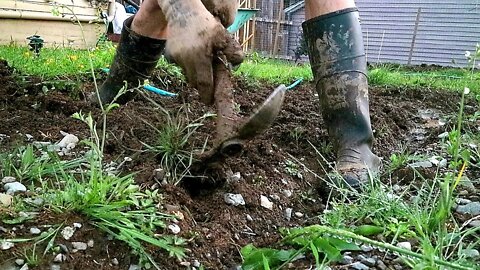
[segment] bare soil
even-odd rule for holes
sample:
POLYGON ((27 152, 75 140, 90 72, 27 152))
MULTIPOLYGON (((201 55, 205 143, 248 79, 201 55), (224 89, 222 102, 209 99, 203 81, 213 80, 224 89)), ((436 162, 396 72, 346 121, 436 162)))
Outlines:
MULTIPOLYGON (((241 264, 240 248, 250 243, 262 247, 273 246, 281 238, 277 230, 282 227, 292 227, 318 223, 318 217, 324 209, 328 191, 319 178, 299 166, 302 177, 294 176, 285 169, 287 160, 296 163, 300 162, 321 177, 327 173, 321 168, 326 165, 311 145, 316 145, 331 165, 335 155, 329 150, 329 139, 321 117, 319 104, 312 84, 306 83, 287 94, 283 109, 273 127, 247 144, 242 153, 208 166, 196 166, 194 173, 200 177, 189 178, 179 185, 159 185, 154 176, 154 170, 159 167, 159 160, 154 154, 146 152, 142 142, 153 144, 158 141, 158 136, 142 119, 158 127, 166 121, 162 114, 147 100, 140 96, 109 114, 106 153, 109 160, 122 160, 126 155, 134 159, 125 168, 125 173, 137 171, 136 181, 144 188, 160 187, 165 197, 166 209, 180 209, 185 218, 178 223, 181 228, 180 236, 190 240, 188 244, 187 263, 197 260, 208 269, 229 269, 241 264), (247 205, 234 207, 224 203, 224 193, 241 193, 247 205), (268 196, 275 205, 271 211, 260 206, 260 195, 268 196), (293 216, 289 222, 284 217, 285 207, 301 213, 302 217, 293 216), (235 172, 240 172, 241 180, 232 182, 227 179, 235 172), (292 191, 293 196, 286 196, 284 190, 292 191)), ((427 153, 438 148, 438 135, 451 127, 455 121, 452 117, 457 113, 460 96, 456 93, 426 89, 407 89, 387 87, 370 87, 371 116, 376 138, 374 152, 388 161, 391 154, 406 149, 411 152, 427 153), (420 111, 431 110, 448 123, 443 126, 429 124, 432 120, 421 116, 420 111), (422 130, 419 138, 418 129, 422 130)), ((83 94, 79 99, 72 99, 69 93, 58 90, 43 93, 41 79, 27 76, 20 76, 4 62, 0 62, 0 134, 6 135, 0 141, 0 150, 4 151, 28 143, 25 133, 32 135, 35 141, 59 141, 62 137, 60 130, 85 138, 90 135, 85 125, 71 118, 72 113, 92 111, 95 116, 100 116, 100 110, 86 102, 83 94)), ((98 231, 85 217, 72 215, 65 217, 46 212, 41 214, 38 219, 17 227, 17 231, 12 231, 12 226, 0 223, 5 230, 0 232, 0 238, 27 235, 30 226, 52 225, 64 220, 68 223, 79 222, 85 225, 74 237, 73 241, 95 240, 94 247, 81 252, 68 254, 68 261, 60 265, 62 269, 128 269, 129 265, 137 262, 126 246, 118 241, 108 240, 107 235, 98 231), (112 265, 112 258, 118 258, 119 265, 112 265)), ((168 98, 152 95, 148 95, 173 114, 185 106, 191 120, 212 109, 201 104, 197 92, 158 70, 152 84, 180 94, 179 98, 168 98), (171 80, 167 88, 163 82, 171 80)), ((235 98, 243 115, 247 115, 277 86, 260 83, 256 84, 239 79, 236 83, 235 98)), ((164 269, 188 269, 163 252, 152 249, 154 256, 164 269)), ((200 128, 190 145, 202 143, 215 129, 214 119, 210 119, 200 128)), ((19 244, 14 250, 0 251, 0 262, 17 258, 23 253, 19 244)), ((410 172, 400 171, 394 173, 391 179, 398 182, 412 181, 410 172)), ((46 255, 38 269, 48 269, 54 255, 46 255)), ((86 79, 81 90, 84 94, 93 90, 93 81, 86 79)), ((71 244, 59 239, 57 243, 71 244)), ((473 110, 474 102, 467 110, 473 110)))

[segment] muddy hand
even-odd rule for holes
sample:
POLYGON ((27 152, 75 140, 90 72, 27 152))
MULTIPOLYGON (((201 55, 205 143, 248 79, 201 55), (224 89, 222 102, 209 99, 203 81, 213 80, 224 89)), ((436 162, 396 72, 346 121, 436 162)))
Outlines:
POLYGON ((181 1, 165 0, 160 0, 159 4, 168 22, 169 35, 166 46, 167 53, 173 58, 175 62, 181 66, 190 85, 198 89, 202 101, 209 105, 213 104, 213 97, 214 89, 212 59, 216 52, 224 50, 226 48, 229 36, 224 27, 205 7, 200 0, 185 0, 181 1))
POLYGON ((224 27, 228 27, 234 22, 237 12, 239 5, 237 0, 202 0, 202 2, 209 12, 215 16, 215 17, 219 18, 224 27))

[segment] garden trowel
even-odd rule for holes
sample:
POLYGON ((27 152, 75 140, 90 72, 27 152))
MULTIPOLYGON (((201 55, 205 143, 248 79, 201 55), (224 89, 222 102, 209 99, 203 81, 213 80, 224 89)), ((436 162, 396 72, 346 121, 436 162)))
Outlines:
POLYGON ((281 85, 275 89, 263 103, 255 109, 253 114, 248 117, 241 117, 237 111, 236 112, 233 91, 234 93, 231 71, 226 61, 220 59, 214 62, 215 91, 214 95, 215 103, 217 110, 216 136, 214 139, 214 145, 212 149, 203 153, 199 158, 204 161, 224 155, 233 155, 241 151, 243 147, 243 142, 251 139, 255 136, 261 133, 271 126, 280 111, 284 98, 286 88, 285 85, 281 85))

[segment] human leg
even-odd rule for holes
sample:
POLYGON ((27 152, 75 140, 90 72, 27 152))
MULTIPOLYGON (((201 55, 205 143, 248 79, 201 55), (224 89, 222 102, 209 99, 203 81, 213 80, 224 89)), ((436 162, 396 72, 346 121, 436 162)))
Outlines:
POLYGON ((167 24, 160 8, 155 0, 146 0, 136 15, 126 20, 123 27, 119 44, 115 55, 111 65, 109 74, 99 90, 100 101, 104 104, 112 102, 116 97, 116 102, 121 103, 125 103, 135 96, 135 92, 128 92, 121 96, 117 97, 119 91, 123 87, 126 81, 128 88, 138 87, 146 79, 150 76, 158 61, 165 47, 167 31, 167 24))
POLYGON ((337 157, 336 168, 348 185, 354 188, 358 188, 368 179, 369 171, 374 173, 378 171, 380 164, 380 160, 372 151, 373 134, 370 121, 366 61, 361 30, 358 18, 358 13, 353 0, 306 0, 306 16, 308 20, 303 24, 304 34, 308 45, 309 55, 317 91, 319 95, 324 120, 327 126, 329 135, 333 142, 337 157))

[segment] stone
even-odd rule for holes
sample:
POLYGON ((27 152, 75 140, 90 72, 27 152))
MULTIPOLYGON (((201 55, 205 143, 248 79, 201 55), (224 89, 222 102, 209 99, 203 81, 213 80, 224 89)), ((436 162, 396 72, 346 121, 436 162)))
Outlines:
POLYGON ((4 185, 4 189, 8 195, 12 195, 16 193, 22 192, 26 192, 27 190, 27 189, 22 183, 18 182, 10 182, 12 183, 7 183, 4 185))
POLYGON ((15 262, 16 265, 21 266, 25 264, 25 260, 23 259, 16 259, 15 262))
POLYGON ((375 266, 377 261, 373 258, 369 257, 371 258, 366 258, 363 260, 361 260, 361 264, 362 263, 370 267, 374 267, 375 266))
POLYGON ((61 270, 61 269, 60 265, 56 264, 52 264, 50 267, 50 270, 61 270))
POLYGON ((29 269, 28 264, 24 264, 19 270, 28 270, 29 269))
POLYGON ((352 269, 359 270, 369 270, 370 268, 364 264, 360 262, 356 262, 350 265, 351 270, 352 269))
POLYGON ((77 229, 81 229, 82 228, 82 224, 80 223, 73 223, 73 227, 77 229))
POLYGON ((461 214, 466 214, 474 216, 479 215, 480 215, 480 202, 472 202, 465 205, 461 205, 457 206, 456 211, 461 214))
POLYGON ((401 242, 397 243, 397 247, 402 248, 408 250, 412 250, 412 247, 410 242, 406 241, 407 242, 401 242))
POLYGON ((61 233, 62 237, 66 240, 68 240, 72 237, 75 232, 75 229, 69 226, 66 226, 66 227, 62 229, 61 233))
POLYGON ((87 244, 88 247, 91 248, 94 246, 94 239, 93 241, 92 239, 88 241, 87 244))
POLYGON ((1 184, 4 184, 16 182, 16 178, 11 176, 5 176, 7 177, 3 177, 1 182, 3 183, 1 184))
POLYGON ((468 226, 473 227, 475 228, 480 227, 480 220, 475 220, 471 221, 468 225, 468 226))
POLYGON ((57 142, 57 147, 62 148, 73 149, 79 141, 78 137, 72 134, 64 133, 64 137, 58 144, 57 142))
POLYGON ((303 213, 299 212, 295 212, 294 214, 297 218, 301 218, 305 215, 303 213))
POLYGON ((119 265, 119 262, 117 258, 113 258, 111 262, 112 262, 112 264, 116 266, 117 265, 119 265))
POLYGON ((173 234, 177 234, 180 233, 181 229, 180 228, 177 224, 170 224, 168 227, 168 228, 173 234))
POLYGON ((383 261, 381 260, 377 260, 377 264, 376 267, 381 270, 386 270, 387 268, 387 267, 383 261))
POLYGON ((272 210, 273 208, 273 203, 265 196, 261 195, 260 200, 260 202, 261 206, 267 209, 272 210))
POLYGON ((78 251, 82 251, 87 249, 88 248, 87 243, 81 242, 72 242, 71 245, 72 243, 72 248, 78 251))
POLYGON ((58 244, 59 247, 61 252, 67 254, 69 253, 69 250, 67 246, 63 244, 58 244))
POLYGON ((240 172, 236 172, 229 176, 229 181, 233 182, 237 182, 241 180, 242 179, 241 174, 240 172))
POLYGON ((141 267, 137 265, 133 265, 133 264, 129 266, 128 270, 141 270, 141 267))
POLYGON ((41 230, 36 227, 32 227, 31 229, 30 227, 30 233, 34 235, 39 235, 41 232, 41 230))
POLYGON ((2 241, 0 244, 0 249, 3 250, 7 250, 13 247, 14 247, 14 243, 7 241, 2 241))
POLYGON ((478 250, 474 249, 464 249, 466 250, 462 250, 462 254, 466 257, 471 259, 475 259, 479 257, 480 257, 480 252, 478 250))
POLYGON ((61 263, 66 261, 67 258, 66 255, 65 255, 61 253, 60 253, 56 255, 53 261, 53 262, 57 263, 61 263))
POLYGON ((291 208, 286 208, 284 214, 285 219, 288 221, 290 221, 292 216, 293 209, 291 208))
POLYGON ((201 265, 199 261, 198 260, 194 260, 192 264, 193 267, 199 268, 201 265))
POLYGON ((246 220, 250 222, 254 221, 253 220, 253 217, 252 219, 251 215, 247 214, 246 216, 246 220))
POLYGON ((243 197, 241 194, 237 194, 227 193, 224 196, 224 200, 227 204, 235 206, 244 205, 245 205, 245 202, 243 197))
POLYGON ((471 180, 466 176, 462 176, 460 180, 459 185, 460 186, 467 190, 471 192, 476 192, 476 190, 475 186, 471 180))
POLYGON ((416 162, 408 165, 409 167, 414 168, 429 168, 433 167, 433 166, 432 162, 428 161, 418 161, 420 162, 416 162))
POLYGON ((348 255, 344 255, 340 261, 339 263, 345 265, 349 265, 353 263, 354 259, 354 258, 348 255))
POLYGON ((460 198, 456 198, 455 201, 456 204, 461 205, 465 205, 471 203, 472 201, 468 199, 460 198))
POLYGON ((293 194, 291 190, 283 190, 282 193, 284 196, 288 198, 292 196, 293 194))
POLYGON ((369 252, 373 250, 373 247, 372 247, 368 245, 361 245, 360 247, 363 252, 369 252))
POLYGON ((10 194, 0 193, 0 204, 7 207, 11 205, 13 201, 13 196, 9 195, 10 194))

